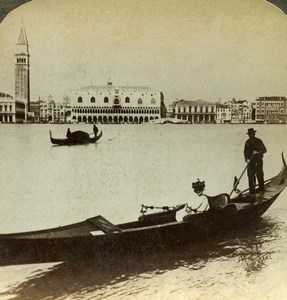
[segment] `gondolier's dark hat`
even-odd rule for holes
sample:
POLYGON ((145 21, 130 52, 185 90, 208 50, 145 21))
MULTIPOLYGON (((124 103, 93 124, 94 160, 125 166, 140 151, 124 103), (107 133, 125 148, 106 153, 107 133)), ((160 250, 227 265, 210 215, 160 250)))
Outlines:
POLYGON ((252 129, 254 128, 249 128, 247 134, 251 134, 251 135, 256 133, 256 130, 252 129))

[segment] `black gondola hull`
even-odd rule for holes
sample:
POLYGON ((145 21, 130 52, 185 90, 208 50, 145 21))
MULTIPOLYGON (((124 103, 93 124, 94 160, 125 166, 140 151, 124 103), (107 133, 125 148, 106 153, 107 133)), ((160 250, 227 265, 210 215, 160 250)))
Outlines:
POLYGON ((274 200, 255 205, 246 210, 238 212, 233 215, 227 215, 224 211, 218 212, 213 212, 209 211, 191 215, 188 221, 175 222, 145 227, 143 223, 133 222, 130 228, 129 224, 117 225, 120 227, 127 228, 120 232, 97 235, 80 236, 61 238, 30 238, 26 236, 15 238, 0 236, 0 253, 1 251, 0 265, 52 262, 65 261, 76 261, 80 259, 115 256, 121 257, 124 254, 138 254, 151 252, 179 246, 185 243, 196 243, 212 237, 224 234, 225 231, 234 229, 243 226, 261 216, 268 208, 274 200))
POLYGON ((228 204, 222 209, 211 209, 202 212, 187 214, 182 221, 176 221, 176 212, 184 206, 180 206, 170 211, 140 216, 139 221, 115 225, 100 216, 94 217, 79 223, 56 228, 38 231, 0 235, 0 265, 48 262, 73 261, 90 258, 121 257, 126 254, 143 253, 148 253, 172 247, 178 247, 185 243, 193 244, 223 234, 227 231, 242 227, 258 219, 272 204, 285 188, 287 184, 287 168, 283 157, 283 167, 280 173, 265 183, 266 193, 251 195, 246 192, 230 200, 228 204))
POLYGON ((97 136, 91 137, 87 136, 89 137, 82 139, 67 139, 69 138, 61 139, 56 139, 52 137, 52 134, 50 130, 50 140, 52 144, 63 146, 80 145, 95 143, 102 137, 102 130, 97 136))

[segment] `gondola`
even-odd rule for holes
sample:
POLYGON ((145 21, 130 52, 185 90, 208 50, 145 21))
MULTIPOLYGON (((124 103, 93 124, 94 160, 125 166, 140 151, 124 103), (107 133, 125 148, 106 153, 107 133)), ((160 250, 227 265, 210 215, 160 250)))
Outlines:
POLYGON ((201 211, 190 207, 186 204, 178 205, 174 207, 162 207, 162 211, 154 213, 147 213, 148 208, 155 208, 142 205, 141 214, 137 221, 115 225, 103 217, 99 215, 78 223, 57 228, 38 231, 0 235, 0 264, 4 265, 42 262, 77 261, 91 257, 109 258, 113 256, 120 257, 129 253, 147 253, 168 247, 179 247, 184 243, 197 243, 218 234, 223 234, 233 229, 240 227, 244 228, 245 225, 256 220, 270 207, 287 185, 287 166, 282 153, 283 167, 278 175, 265 181, 265 191, 251 196, 247 190, 231 198, 225 193, 215 196, 206 196, 210 207, 201 211), (181 221, 176 221, 176 215, 178 211, 185 208, 187 212, 181 221))
POLYGON ((50 129, 49 134, 50 132, 50 139, 52 144, 59 145, 79 145, 86 144, 95 143, 100 139, 102 135, 102 131, 100 131, 100 133, 92 137, 91 138, 89 134, 83 131, 76 131, 72 133, 70 138, 60 139, 56 139, 52 137, 52 133, 50 129))

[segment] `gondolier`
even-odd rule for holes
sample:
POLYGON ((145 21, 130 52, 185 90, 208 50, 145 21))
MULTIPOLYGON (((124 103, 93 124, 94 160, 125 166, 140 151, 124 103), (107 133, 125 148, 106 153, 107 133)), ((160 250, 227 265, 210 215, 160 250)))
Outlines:
POLYGON ((249 128, 247 133, 249 137, 245 144, 244 150, 244 154, 245 160, 248 164, 248 168, 247 170, 248 174, 249 188, 250 194, 255 194, 256 192, 255 188, 256 184, 256 177, 258 182, 259 188, 259 192, 264 192, 264 183, 263 160, 263 156, 267 151, 267 150, 262 140, 254 136, 256 132, 253 128, 249 128))
POLYGON ((94 123, 93 130, 94 134, 96 137, 98 133, 98 129, 96 125, 94 123))
POLYGON ((68 128, 66 136, 68 139, 72 139, 71 138, 72 132, 71 134, 70 128, 68 128))

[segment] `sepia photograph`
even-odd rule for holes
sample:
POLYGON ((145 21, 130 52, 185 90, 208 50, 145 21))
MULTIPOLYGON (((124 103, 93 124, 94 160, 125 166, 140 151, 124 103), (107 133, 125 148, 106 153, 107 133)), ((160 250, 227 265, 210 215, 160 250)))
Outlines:
POLYGON ((0 300, 73 300, 80 299, 135 300, 282 300, 287 298, 287 75, 287 2, 283 0, 7 0, 0 0, 0 206, 0 300))

